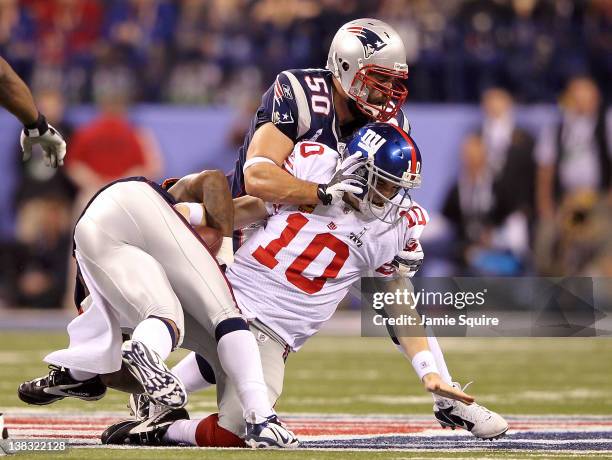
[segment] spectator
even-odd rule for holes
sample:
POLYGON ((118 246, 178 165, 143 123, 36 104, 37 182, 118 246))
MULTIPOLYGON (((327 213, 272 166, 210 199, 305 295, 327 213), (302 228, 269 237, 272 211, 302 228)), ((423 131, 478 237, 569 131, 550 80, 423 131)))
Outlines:
POLYGON ((488 165, 491 170, 497 191, 496 220, 501 221, 514 212, 522 212, 526 218, 532 220, 534 216, 535 188, 535 161, 533 155, 534 140, 530 134, 516 125, 512 96, 506 90, 499 88, 491 88, 483 92, 481 99, 481 107, 484 117, 481 133, 487 151, 488 165), (517 184, 517 178, 520 178, 520 188, 517 184))
POLYGON ((77 130, 73 137, 70 158, 67 164, 67 172, 79 190, 76 211, 78 215, 92 196, 104 185, 121 177, 142 175, 154 179, 160 175, 162 170, 161 157, 151 135, 146 131, 133 125, 127 118, 128 95, 130 87, 128 74, 117 73, 119 69, 112 69, 98 74, 97 95, 100 114, 95 120, 77 130))
POLYGON ((110 2, 106 12, 104 36, 107 40, 106 45, 120 55, 120 64, 130 67, 139 82, 139 96, 144 100, 156 102, 163 93, 162 88, 166 77, 165 73, 169 63, 169 52, 175 30, 177 14, 177 6, 175 2, 164 0, 124 0, 110 2))
POLYGON ((87 97, 88 83, 87 76, 91 74, 97 54, 97 48, 100 36, 103 17, 103 2, 96 0, 26 0, 25 3, 35 19, 36 25, 36 52, 32 83, 34 88, 61 87, 69 101, 80 101, 87 97))
POLYGON ((471 134, 465 140, 462 147, 462 164, 461 171, 456 183, 449 192, 443 205, 442 214, 454 225, 457 244, 453 244, 456 252, 452 256, 462 271, 473 274, 504 275, 517 274, 521 269, 522 260, 527 249, 527 221, 519 215, 513 214, 500 221, 496 210, 498 195, 492 171, 489 167, 485 145, 481 137, 476 134, 471 134))
POLYGON ((565 194, 575 190, 584 189, 603 192, 610 190, 612 169, 611 161, 612 123, 606 123, 604 110, 602 110, 599 91, 594 81, 587 77, 576 77, 569 82, 561 100, 561 121, 556 125, 544 130, 538 142, 536 155, 539 166, 538 171, 537 196, 539 213, 542 220, 551 219, 554 215, 556 207, 565 194))
MULTIPOLYGON (((71 247, 71 214, 72 204, 75 194, 75 188, 65 174, 63 169, 52 169, 45 166, 42 156, 34 155, 29 162, 22 162, 21 148, 16 148, 17 169, 21 172, 15 195, 16 225, 15 240, 3 245, 1 261, 3 275, 4 290, 0 285, 0 296, 7 304, 43 308, 55 308, 61 305, 67 280, 68 266, 68 254, 71 247)), ((69 139, 71 128, 64 120, 64 101, 61 93, 56 90, 47 90, 35 94, 38 106, 46 114, 48 121, 61 130, 69 139)))
POLYGON ((4 0, 0 5, 0 54, 12 63, 13 69, 27 81, 29 80, 34 60, 35 42, 36 29, 35 28, 35 22, 27 9, 20 7, 18 0, 4 0))
POLYGON ((18 214, 16 227, 17 245, 13 253, 16 281, 11 283, 13 287, 12 300, 14 304, 38 308, 56 308, 62 304, 66 285, 68 269, 68 253, 72 240, 70 207, 66 201, 56 196, 51 195, 43 198, 33 198, 23 203, 18 214))
POLYGON ((584 189, 573 191, 565 195, 560 205, 559 210, 554 220, 550 234, 546 240, 541 239, 537 248, 537 262, 538 272, 546 276, 610 276, 612 265, 612 237, 610 230, 612 223, 610 201, 598 196, 593 190, 584 189))

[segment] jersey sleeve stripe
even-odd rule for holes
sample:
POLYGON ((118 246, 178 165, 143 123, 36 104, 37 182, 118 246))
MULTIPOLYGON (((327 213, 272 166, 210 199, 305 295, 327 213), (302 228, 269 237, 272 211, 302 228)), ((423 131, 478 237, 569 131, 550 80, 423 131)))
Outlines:
POLYGON ((296 101, 298 112, 298 131, 297 136, 298 138, 305 134, 310 129, 311 121, 310 109, 308 103, 306 95, 304 90, 295 76, 289 72, 285 71, 281 73, 287 77, 291 86, 296 101))

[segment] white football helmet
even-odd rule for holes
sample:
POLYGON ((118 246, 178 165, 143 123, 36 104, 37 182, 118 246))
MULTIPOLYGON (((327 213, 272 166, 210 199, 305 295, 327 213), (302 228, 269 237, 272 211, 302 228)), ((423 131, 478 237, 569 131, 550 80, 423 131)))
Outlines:
POLYGON ((365 18, 351 21, 342 26, 335 35, 331 45, 326 66, 340 82, 342 87, 347 94, 367 116, 379 121, 387 121, 397 113, 407 96, 407 90, 402 81, 408 77, 408 68, 403 41, 395 30, 385 22, 375 19, 365 18))

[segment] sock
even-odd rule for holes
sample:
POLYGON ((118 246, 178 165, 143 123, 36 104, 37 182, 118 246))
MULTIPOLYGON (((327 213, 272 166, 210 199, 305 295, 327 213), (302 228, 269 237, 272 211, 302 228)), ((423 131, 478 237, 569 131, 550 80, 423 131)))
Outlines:
POLYGON ((166 360, 172 350, 172 337, 168 329, 168 326, 162 320, 155 318, 148 318, 137 325, 132 334, 132 340, 140 341, 141 342, 150 349, 154 351, 160 356, 162 360, 166 360))
POLYGON ((427 339, 429 348, 433 355, 440 374, 442 380, 449 385, 452 384, 452 379, 447 367, 441 348, 436 337, 432 335, 430 335, 431 331, 428 331, 427 339))
POLYGON ((179 378, 183 382, 188 393, 192 393, 209 387, 216 382, 214 382, 214 373, 211 367, 203 358, 197 359, 197 356, 195 352, 191 352, 171 369, 171 372, 179 378), (201 365, 199 365, 198 361, 203 362, 208 365, 212 378, 204 372, 201 365), (208 380, 204 378, 203 374, 207 376, 208 380))
POLYGON ((233 381, 236 387, 238 397, 242 405, 244 417, 250 421, 254 414, 254 423, 260 423, 273 413, 269 402, 267 388, 264 380, 259 350, 255 338, 250 330, 238 329, 224 334, 218 340, 217 351, 222 366, 229 379, 233 381))
POLYGON ((217 258, 221 260, 222 263, 229 267, 234 261, 233 242, 233 237, 223 237, 221 245, 217 253, 217 258))
POLYGON ((70 369, 68 369, 69 374, 76 380, 79 381, 83 381, 88 380, 98 375, 98 374, 93 373, 85 371, 70 369))
MULTIPOLYGON (((428 329, 428 334, 427 339, 429 348, 433 355, 441 377, 442 381, 448 384, 452 384, 452 379, 445 362, 443 354, 436 337, 432 335, 432 331, 428 329)), ((436 405, 441 408, 446 408, 453 404, 452 400, 433 394, 431 394, 436 405)))
POLYGON ((218 425, 218 414, 214 413, 199 422, 195 434, 197 446, 202 447, 246 447, 245 443, 240 437, 226 429, 218 425))
POLYGON ((192 446, 196 446, 196 430, 200 422, 199 420, 177 420, 169 426, 166 432, 163 436, 162 439, 167 442, 171 442, 187 444, 192 446))

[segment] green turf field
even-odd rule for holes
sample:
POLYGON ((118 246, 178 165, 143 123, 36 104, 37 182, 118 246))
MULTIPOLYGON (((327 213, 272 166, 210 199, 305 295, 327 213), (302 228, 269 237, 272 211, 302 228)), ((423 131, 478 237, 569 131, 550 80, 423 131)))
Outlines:
MULTIPOLYGON (((461 339, 441 340, 453 377, 463 383, 474 380, 469 392, 477 397, 477 401, 504 415, 519 414, 581 414, 612 415, 612 341, 604 339, 461 339)), ((282 413, 431 414, 431 397, 422 390, 409 364, 387 339, 319 336, 312 339, 298 354, 289 355, 284 391, 276 409, 282 413)), ((21 381, 47 373, 42 358, 48 352, 66 345, 67 339, 64 333, 3 332, 0 336, 0 411, 28 407, 16 397, 16 388, 21 381)), ((48 454, 28 455, 20 454, 16 458, 168 458, 255 458, 319 458, 323 459, 350 458, 360 459, 439 458, 441 453, 423 452, 327 452, 303 451, 288 453, 195 450, 191 449, 166 451, 162 450, 122 451, 98 449, 74 449, 57 457, 48 454)), ((92 403, 70 400, 61 401, 47 408, 74 413, 86 411, 121 411, 125 409, 126 395, 110 390, 103 400, 92 403)), ((453 453, 452 458, 575 458, 574 455, 553 454, 549 455, 489 451, 453 453)), ((189 410, 196 412, 215 411, 215 397, 212 389, 190 397, 189 410)), ((591 458, 605 458, 594 454, 589 454, 591 458)), ((172 360, 180 358, 180 352, 172 360)))
MULTIPOLYGON (((504 414, 612 414, 612 341, 607 339, 486 339, 461 338, 441 340, 453 378, 463 383, 474 380, 469 390, 482 403, 504 414)), ((277 406, 280 412, 393 413, 427 413, 431 411, 431 398, 422 390, 410 365, 387 339, 348 337, 320 337, 313 338, 299 353, 289 355, 283 396, 277 406)), ((0 407, 25 407, 16 397, 16 388, 21 381, 46 373, 46 366, 42 361, 44 354, 67 345, 65 333, 2 332, 0 336, 0 407)), ((93 403, 65 400, 53 405, 55 410, 121 410, 125 405, 125 395, 110 390, 103 400, 93 403)), ((191 410, 207 411, 215 408, 214 389, 190 397, 191 410)), ((180 352, 173 355, 173 362, 181 356, 180 352)))

